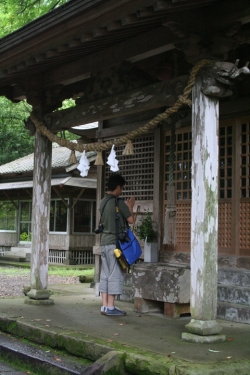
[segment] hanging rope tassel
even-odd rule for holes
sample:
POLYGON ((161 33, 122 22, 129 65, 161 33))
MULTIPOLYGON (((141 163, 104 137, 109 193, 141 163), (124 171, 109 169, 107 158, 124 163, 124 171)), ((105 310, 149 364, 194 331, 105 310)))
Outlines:
POLYGON ((102 152, 100 151, 96 153, 98 154, 97 155, 94 165, 104 165, 102 154, 102 152))
POLYGON ((77 163, 76 154, 75 156, 75 151, 74 150, 72 151, 71 152, 68 162, 69 161, 70 164, 76 164, 77 163))
POLYGON ((123 155, 134 155, 134 148, 132 143, 131 140, 128 140, 128 141, 122 154, 123 155))

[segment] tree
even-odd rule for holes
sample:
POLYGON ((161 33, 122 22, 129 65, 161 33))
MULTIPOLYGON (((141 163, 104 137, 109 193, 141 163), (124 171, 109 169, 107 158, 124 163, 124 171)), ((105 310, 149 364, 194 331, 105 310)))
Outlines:
MULTIPOLYGON (((29 154, 34 151, 34 140, 24 128, 24 120, 30 115, 31 107, 25 102, 15 103, 15 104, 3 97, 0 97, 0 165, 1 165, 29 154)), ((69 0, 2 0, 0 3, 0 23, 1 21, 0 38, 12 32, 28 23, 46 13, 67 2, 69 0)), ((71 134, 68 131, 60 135, 67 139, 75 139, 79 137, 71 134)), ((75 105, 74 101, 68 100, 63 103, 63 109, 75 105)))
POLYGON ((1 25, 0 34, 0 38, 20 28, 35 19, 45 14, 59 6, 67 2, 69 0, 6 0, 1 0, 0 5, 0 21, 1 25))
POLYGON ((0 97, 0 110, 1 108, 0 117, 0 165, 4 164, 33 152, 34 150, 34 138, 30 136, 28 132, 24 128, 24 120, 29 116, 30 110, 30 106, 25 102, 21 102, 16 104, 12 103, 4 97, 0 97))

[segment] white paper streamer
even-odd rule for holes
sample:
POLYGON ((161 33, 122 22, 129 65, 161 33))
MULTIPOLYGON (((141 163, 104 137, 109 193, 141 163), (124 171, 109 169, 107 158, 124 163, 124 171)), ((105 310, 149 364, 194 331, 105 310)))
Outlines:
POLYGON ((85 151, 84 151, 81 156, 78 167, 76 168, 81 172, 80 175, 82 177, 86 177, 88 175, 89 167, 90 169, 89 161, 86 156, 85 151))
POLYGON ((107 162, 107 163, 110 167, 110 170, 114 172, 120 171, 119 170, 118 164, 119 162, 116 158, 116 153, 114 149, 114 145, 113 145, 109 156, 107 162))

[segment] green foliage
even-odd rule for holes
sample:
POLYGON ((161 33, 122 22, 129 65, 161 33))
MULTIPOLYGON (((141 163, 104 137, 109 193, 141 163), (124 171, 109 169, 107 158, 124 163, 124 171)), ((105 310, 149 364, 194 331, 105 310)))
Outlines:
POLYGON ((68 0, 11 0, 2 0, 0 3, 0 21, 1 25, 0 34, 0 38, 22 27, 33 20, 45 14, 63 4, 67 2, 68 0))
MULTIPOLYGON (((49 265, 48 272, 49 275, 53 275, 67 277, 78 277, 80 273, 81 275, 90 276, 94 275, 94 268, 91 268, 82 270, 70 268, 56 267, 49 265)), ((3 266, 5 267, 0 267, 0 272, 1 274, 5 274, 9 276, 22 275, 29 275, 30 273, 30 269, 28 268, 13 267, 9 267, 3 266)))
POLYGON ((29 241, 30 243, 31 239, 31 233, 24 232, 20 234, 20 241, 29 241))
MULTIPOLYGON (((0 97, 0 165, 10 162, 34 152, 34 140, 24 128, 24 124, 23 122, 29 115, 31 108, 25 101, 18 103, 13 103, 3 97, 0 97)), ((0 34, 0 38, 20 28, 33 20, 54 9, 61 5, 65 4, 68 0, 5 0, 0 2, 0 21, 1 25, 0 34)), ((67 131, 66 131, 58 135, 69 140, 78 139, 79 137, 67 131)), ((64 101, 61 109, 65 109, 75 105, 75 101, 70 99, 64 101)))
POLYGON ((148 211, 146 211, 146 213, 144 217, 140 220, 138 225, 136 225, 134 231, 136 235, 141 240, 145 240, 148 242, 153 242, 156 237, 156 232, 154 229, 155 222, 152 220, 152 213, 151 213, 148 211))
POLYGON ((34 137, 30 137, 29 133, 24 128, 24 120, 29 116, 30 106, 25 102, 15 103, 15 104, 3 97, 0 97, 0 165, 4 164, 17 159, 23 156, 26 156, 34 151, 34 137))
MULTIPOLYGON (((70 132, 66 130, 59 133, 58 136, 67 140, 76 140, 80 138, 79 136, 70 132)), ((62 107, 57 109, 60 110, 64 110, 68 108, 70 108, 76 106, 75 101, 76 100, 70 99, 65 99, 62 103, 62 107)))
POLYGON ((17 210, 15 206, 14 206, 12 202, 0 201, 0 230, 4 230, 4 231, 8 230, 12 230, 12 231, 16 230, 16 226, 17 210))

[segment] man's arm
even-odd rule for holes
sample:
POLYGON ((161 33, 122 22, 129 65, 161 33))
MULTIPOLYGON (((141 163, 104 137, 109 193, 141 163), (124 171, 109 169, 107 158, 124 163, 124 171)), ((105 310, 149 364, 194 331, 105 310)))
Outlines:
POLYGON ((133 224, 134 222, 134 216, 133 209, 135 202, 135 197, 132 197, 128 199, 125 202, 125 203, 128 207, 131 214, 131 216, 126 219, 129 224, 133 224))

